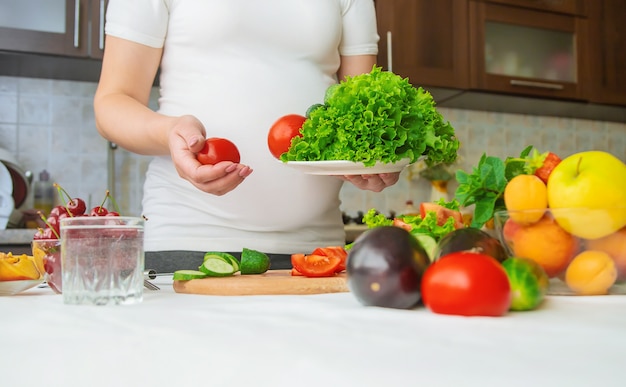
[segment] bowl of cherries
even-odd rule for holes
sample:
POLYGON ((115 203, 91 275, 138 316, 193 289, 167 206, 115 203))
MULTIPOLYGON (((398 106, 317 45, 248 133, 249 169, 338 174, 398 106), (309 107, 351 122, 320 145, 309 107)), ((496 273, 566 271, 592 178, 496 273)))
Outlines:
POLYGON ((62 273, 61 256, 60 223, 61 219, 68 217, 101 216, 108 216, 115 217, 120 215, 115 202, 107 189, 104 199, 101 204, 92 208, 88 211, 84 200, 77 197, 71 197, 59 184, 54 184, 58 191, 61 202, 66 204, 54 206, 47 217, 43 214, 40 215, 45 224, 45 227, 39 228, 33 237, 32 246, 33 257, 42 257, 44 263, 45 275, 45 280, 48 285, 55 293, 62 294, 62 273), (105 206, 108 200, 116 210, 109 210, 105 206))

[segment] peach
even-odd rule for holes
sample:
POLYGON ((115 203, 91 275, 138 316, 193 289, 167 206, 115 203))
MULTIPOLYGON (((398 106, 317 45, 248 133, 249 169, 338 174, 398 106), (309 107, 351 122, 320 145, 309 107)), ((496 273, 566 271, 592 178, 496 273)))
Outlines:
POLYGON ((587 249, 601 251, 606 253, 614 260, 618 273, 618 281, 626 280, 626 226, 616 232, 604 237, 597 239, 587 240, 585 243, 587 249))
POLYGON ((615 283, 617 276, 617 272, 615 264, 612 259, 606 252, 588 250, 579 254, 574 258, 566 269, 565 280, 568 287, 577 294, 582 295, 600 295, 607 294, 610 287, 615 283))
POLYGON ((555 277, 565 270, 572 259, 579 249, 579 244, 578 239, 567 232, 559 226, 553 218, 546 214, 538 221, 530 225, 521 225, 509 218, 504 225, 502 233, 504 241, 508 246, 513 256, 529 258, 533 260, 543 267, 550 278, 555 277))

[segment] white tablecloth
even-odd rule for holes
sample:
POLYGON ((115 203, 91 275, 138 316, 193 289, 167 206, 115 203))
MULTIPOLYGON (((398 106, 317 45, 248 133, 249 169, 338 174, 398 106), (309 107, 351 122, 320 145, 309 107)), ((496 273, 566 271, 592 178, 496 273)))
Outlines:
POLYGON ((500 318, 466 317, 437 315, 425 309, 397 310, 361 306, 351 293, 304 296, 211 296, 178 294, 173 291, 170 277, 153 281, 161 287, 160 291, 146 290, 143 303, 130 306, 69 306, 49 289, 36 288, 14 296, 0 297, 0 387, 25 386, 245 386, 529 386, 626 386, 626 296, 550 297, 538 311, 512 313, 500 318))

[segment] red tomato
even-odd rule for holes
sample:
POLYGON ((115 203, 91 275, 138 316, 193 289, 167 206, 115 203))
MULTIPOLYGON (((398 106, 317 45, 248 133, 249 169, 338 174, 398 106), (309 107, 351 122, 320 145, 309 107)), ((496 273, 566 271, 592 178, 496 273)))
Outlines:
POLYGON ((278 119, 271 127, 268 134, 268 146, 270 151, 275 158, 279 159, 281 155, 290 149, 292 137, 301 136, 300 130, 306 118, 305 116, 294 114, 289 114, 278 119))
POLYGON ((398 218, 394 218, 393 221, 393 226, 397 227, 402 228, 410 232, 412 230, 412 226, 409 224, 398 218))
POLYGON ((230 161, 236 163, 240 163, 240 154, 236 146, 230 141, 223 138, 212 137, 206 139, 203 149, 197 154, 197 158, 200 163, 206 165, 213 165, 223 161, 230 161))
POLYGON ((493 257, 477 253, 467 252, 456 252, 445 255, 430 265, 426 270, 423 277, 421 286, 424 305, 436 313, 469 316, 500 316, 505 314, 511 305, 512 295, 508 277, 502 265, 493 257))
POLYGON ((341 263, 341 258, 334 256, 329 256, 310 254, 311 255, 299 254, 292 254, 291 261, 294 268, 303 275, 309 277, 326 277, 335 275, 337 269, 341 263))
POLYGON ((328 247, 320 247, 316 249, 311 253, 314 255, 320 255, 332 257, 337 257, 341 259, 340 264, 337 269, 337 273, 344 271, 346 268, 346 261, 348 253, 343 246, 330 246, 328 247))
POLYGON ((547 184, 550 175, 552 171, 562 160, 555 154, 550 151, 544 160, 544 161, 542 166, 535 170, 534 174, 538 177, 545 183, 547 184))
POLYGON ((423 219, 426 215, 427 211, 434 211, 437 215, 437 224, 441 226, 446 223, 449 217, 453 217, 455 220, 455 227, 456 229, 464 227, 463 218, 462 214, 458 211, 452 210, 444 207, 435 203, 429 202, 422 202, 420 205, 420 215, 423 219))

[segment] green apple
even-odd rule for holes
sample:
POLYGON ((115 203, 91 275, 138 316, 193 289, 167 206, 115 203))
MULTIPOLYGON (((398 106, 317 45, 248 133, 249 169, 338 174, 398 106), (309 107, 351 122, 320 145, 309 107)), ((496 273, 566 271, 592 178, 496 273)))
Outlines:
POLYGON ((548 203, 554 217, 562 228, 576 236, 587 239, 595 239, 603 237, 615 232, 626 225, 626 164, 612 154, 602 151, 585 151, 566 157, 556 166, 549 177, 547 185, 548 203))

